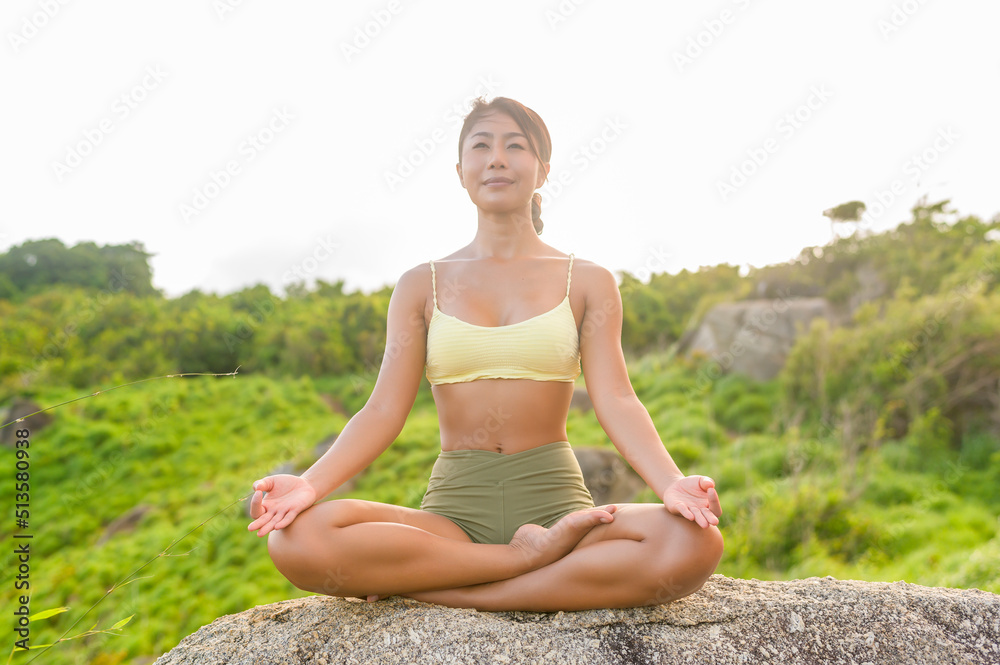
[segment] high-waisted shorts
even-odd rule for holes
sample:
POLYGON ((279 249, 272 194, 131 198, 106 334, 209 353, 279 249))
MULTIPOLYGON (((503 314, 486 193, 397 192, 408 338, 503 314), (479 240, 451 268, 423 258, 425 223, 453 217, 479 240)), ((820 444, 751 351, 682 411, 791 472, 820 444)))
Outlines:
POLYGON ((441 451, 433 467, 427 489, 421 504, 421 509, 452 519, 475 543, 508 544, 515 531, 524 524, 537 524, 549 528, 567 513, 594 506, 593 498, 585 485, 579 465, 568 441, 558 441, 517 453, 505 454, 482 450, 441 451))

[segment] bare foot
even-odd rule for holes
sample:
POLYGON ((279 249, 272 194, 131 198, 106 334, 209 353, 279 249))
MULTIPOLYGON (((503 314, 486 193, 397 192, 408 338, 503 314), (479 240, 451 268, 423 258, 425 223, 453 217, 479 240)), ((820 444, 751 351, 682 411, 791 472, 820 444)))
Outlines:
POLYGON ((528 571, 547 565, 561 558, 570 552, 591 529, 600 524, 613 521, 614 505, 577 511, 565 516, 550 528, 532 524, 523 525, 516 531, 509 544, 525 558, 529 565, 528 571))

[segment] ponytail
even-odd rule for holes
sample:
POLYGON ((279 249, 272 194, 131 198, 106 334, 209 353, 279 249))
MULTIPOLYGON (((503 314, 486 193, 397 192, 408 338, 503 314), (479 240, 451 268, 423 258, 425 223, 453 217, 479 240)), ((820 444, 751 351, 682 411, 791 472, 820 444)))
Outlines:
POLYGON ((532 221, 537 234, 541 235, 544 224, 540 217, 541 211, 541 202, 542 198, 540 193, 536 192, 532 195, 531 204, 531 209, 532 221))

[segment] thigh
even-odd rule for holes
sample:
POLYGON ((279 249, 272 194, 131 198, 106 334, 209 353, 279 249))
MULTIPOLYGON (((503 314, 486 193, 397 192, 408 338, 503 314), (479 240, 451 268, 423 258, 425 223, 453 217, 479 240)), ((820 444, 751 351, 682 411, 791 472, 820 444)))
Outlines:
POLYGON ((613 522, 596 526, 578 544, 575 549, 579 549, 599 542, 616 539, 626 539, 644 542, 651 541, 664 545, 681 542, 686 543, 700 536, 703 529, 695 523, 680 516, 670 513, 662 503, 617 503, 613 522))
POLYGON ((327 527, 342 527, 364 522, 389 522, 411 526, 447 538, 469 542, 469 538, 459 526, 446 517, 425 511, 378 502, 356 499, 336 499, 318 503, 301 513, 290 526, 294 526, 301 520, 314 526, 327 527))

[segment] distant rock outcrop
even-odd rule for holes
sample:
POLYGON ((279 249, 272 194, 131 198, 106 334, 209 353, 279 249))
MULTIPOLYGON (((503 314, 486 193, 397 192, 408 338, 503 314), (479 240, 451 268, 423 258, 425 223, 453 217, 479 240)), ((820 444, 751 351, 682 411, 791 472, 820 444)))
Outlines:
POLYGON ((602 448, 573 446, 573 451, 581 468, 585 483, 593 498, 596 505, 634 501, 639 492, 646 488, 646 483, 635 471, 630 468, 615 450, 602 448))
POLYGON ((698 354, 704 355, 717 363, 721 374, 732 372, 740 373, 760 381, 770 380, 779 373, 797 337, 807 331, 815 318, 826 318, 835 326, 840 318, 825 298, 778 299, 761 299, 719 304, 710 309, 696 328, 685 334, 678 343, 678 352, 691 356, 698 354))
POLYGON ((263 606, 220 618, 187 637, 153 665, 243 665, 275 663, 294 665, 332 665, 336 663, 500 663, 591 664, 660 663, 780 663, 784 664, 843 663, 977 663, 994 665, 1000 661, 1000 596, 982 591, 932 588, 903 583, 874 583, 817 578, 784 582, 732 579, 714 574, 699 592, 672 603, 642 608, 550 613, 492 612, 447 608, 396 597, 373 603, 315 595, 263 606))
POLYGON ((593 403, 585 387, 575 387, 571 400, 570 409, 577 409, 584 413, 593 409, 593 403))
POLYGON ((20 418, 24 418, 23 423, 12 424, 0 430, 0 444, 13 447, 17 438, 15 433, 19 429, 27 429, 34 434, 48 425, 52 422, 52 417, 48 412, 37 413, 44 408, 32 400, 25 398, 17 398, 6 408, 0 408, 0 425, 7 423, 13 423, 20 418))

